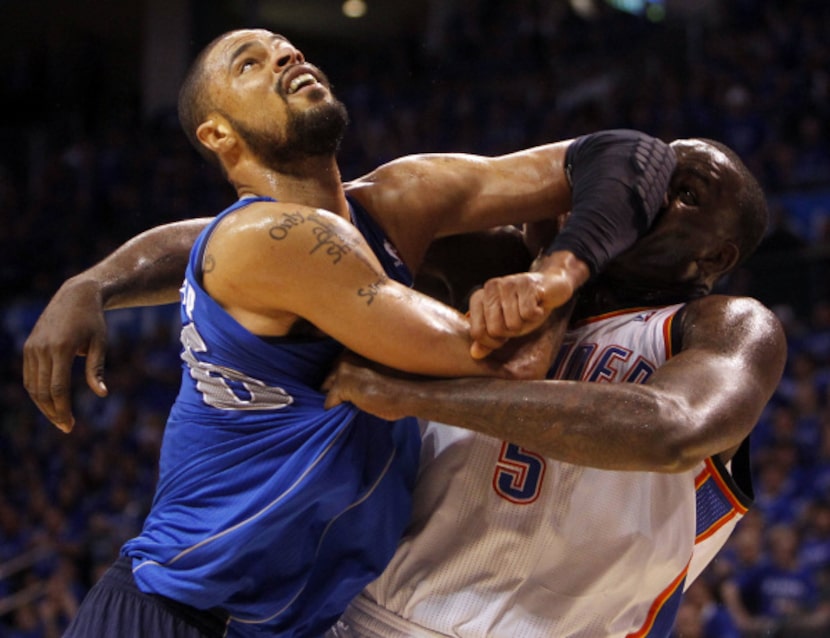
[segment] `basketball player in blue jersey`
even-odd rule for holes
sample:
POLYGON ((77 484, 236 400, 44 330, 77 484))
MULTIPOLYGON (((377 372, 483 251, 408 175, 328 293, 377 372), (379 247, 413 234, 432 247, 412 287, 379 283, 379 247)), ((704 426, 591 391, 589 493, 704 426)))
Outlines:
MULTIPOLYGON (((710 140, 674 141, 678 164, 669 186, 669 201, 650 231, 578 292, 573 317, 545 382, 463 379, 418 381, 380 374, 367 367, 344 364, 330 380, 329 406, 345 400, 387 419, 414 414, 426 420, 412 522, 388 568, 352 604, 331 633, 331 638, 438 636, 514 638, 588 638, 665 637, 670 633, 683 591, 714 556, 752 502, 747 438, 781 378, 786 355, 785 335, 774 314, 753 299, 710 294, 717 282, 752 253, 766 227, 767 207, 759 185, 732 151, 710 140)), ((513 296, 528 274, 488 281, 470 303, 498 307, 501 294, 513 296)), ((483 327, 502 339, 521 332, 521 325, 507 326, 498 312, 483 327)), ((460 261, 446 272, 461 272, 460 261)))
POLYGON ((214 218, 151 231, 68 285, 45 314, 27 347, 26 386, 46 415, 67 432, 74 425, 66 398, 53 394, 76 352, 90 353, 89 379, 100 394, 101 320, 93 319, 68 348, 51 353, 36 343, 56 325, 77 325, 83 303, 101 301, 107 308, 138 301, 168 302, 180 287, 183 384, 167 421, 160 461, 160 476, 152 508, 140 535, 124 544, 121 557, 84 600, 67 636, 318 636, 333 624, 353 597, 384 569, 408 520, 411 489, 417 468, 419 432, 414 420, 403 418, 387 423, 345 404, 325 411, 319 387, 342 348, 409 373, 440 376, 530 376, 537 355, 499 359, 487 355, 505 340, 483 333, 473 341, 464 315, 407 288, 435 237, 528 221, 554 220, 569 212, 571 220, 537 260, 532 281, 519 305, 504 304, 527 326, 538 324, 608 259, 628 247, 656 216, 675 160, 668 145, 633 131, 610 131, 490 159, 463 155, 417 156, 390 163, 344 186, 334 157, 348 117, 323 76, 286 38, 263 30, 242 30, 220 36, 198 56, 181 90, 179 112, 186 135, 235 187, 239 200, 214 218), (168 283, 164 292, 129 293, 129 279, 168 283), (589 175, 602 188, 579 191, 580 175, 589 175), (182 287, 180 256, 189 251, 182 287), (596 240, 611 228, 613 242, 596 240))

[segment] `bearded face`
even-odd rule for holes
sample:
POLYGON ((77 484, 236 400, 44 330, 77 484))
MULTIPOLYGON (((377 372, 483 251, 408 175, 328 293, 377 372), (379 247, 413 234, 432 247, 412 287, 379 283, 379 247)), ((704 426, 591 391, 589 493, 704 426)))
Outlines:
POLYGON ((335 154, 338 150, 349 121, 346 108, 339 100, 331 99, 302 110, 293 109, 287 102, 287 117, 284 128, 284 135, 282 139, 274 139, 273 133, 255 129, 232 118, 228 118, 232 125, 251 150, 264 165, 284 173, 291 173, 291 165, 301 160, 308 158, 335 154))

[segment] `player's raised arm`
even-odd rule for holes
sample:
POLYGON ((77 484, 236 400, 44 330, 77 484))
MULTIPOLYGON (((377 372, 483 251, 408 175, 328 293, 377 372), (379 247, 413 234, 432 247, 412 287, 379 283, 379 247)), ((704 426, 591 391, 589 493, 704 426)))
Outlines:
POLYGON ((552 310, 568 300, 577 289, 648 230, 665 201, 669 180, 677 162, 673 149, 660 140, 635 130, 609 130, 492 158, 461 154, 410 156, 385 165, 348 186, 349 192, 383 214, 379 216, 408 263, 420 264, 425 246, 436 237, 503 225, 554 220, 568 216, 556 238, 541 246, 533 275, 514 277, 484 288, 471 302, 477 356, 483 356, 509 338, 537 329, 552 310))
POLYGON ((363 177, 346 184, 347 192, 376 213, 408 263, 420 263, 421 250, 437 237, 486 229, 498 226, 553 219, 571 212, 570 230, 548 251, 571 249, 596 272, 616 253, 628 246, 649 227, 663 201, 675 158, 671 147, 658 139, 637 131, 609 130, 494 157, 457 153, 412 155, 387 163, 363 177))

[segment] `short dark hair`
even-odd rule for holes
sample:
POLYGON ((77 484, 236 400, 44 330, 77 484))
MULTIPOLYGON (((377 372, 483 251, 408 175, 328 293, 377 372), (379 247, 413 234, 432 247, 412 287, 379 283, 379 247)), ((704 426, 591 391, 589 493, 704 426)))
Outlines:
POLYGON ((769 209, 766 196, 759 182, 735 151, 725 144, 719 141, 703 138, 702 141, 714 147, 726 155, 734 166, 740 179, 741 187, 735 198, 737 205, 737 240, 740 253, 738 265, 744 263, 755 251, 766 233, 769 219, 769 209))
POLYGON ((207 87, 207 76, 205 68, 205 60, 216 44, 227 34, 223 34, 211 41, 197 56, 189 68, 179 92, 178 99, 178 116, 180 124, 187 138, 201 156, 217 167, 221 166, 215 154, 204 146, 196 136, 196 130, 205 120, 210 112, 215 109, 207 87))

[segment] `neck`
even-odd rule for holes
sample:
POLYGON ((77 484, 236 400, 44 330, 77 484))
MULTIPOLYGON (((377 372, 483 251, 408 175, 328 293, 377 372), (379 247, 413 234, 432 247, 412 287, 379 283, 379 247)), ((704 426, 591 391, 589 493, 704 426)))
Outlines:
POLYGON ((664 285, 659 288, 639 285, 630 281, 623 282, 601 275, 581 288, 573 318, 582 318, 628 308, 662 306, 687 302, 707 294, 709 290, 696 283, 680 283, 673 285, 664 285))
POLYGON ((290 168, 286 169, 267 168, 254 161, 239 163, 229 175, 229 180, 234 187, 239 197, 252 196, 268 196, 281 201, 294 203, 306 206, 325 209, 344 217, 348 216, 348 207, 345 197, 338 165, 333 156, 309 158, 293 162, 290 168))

